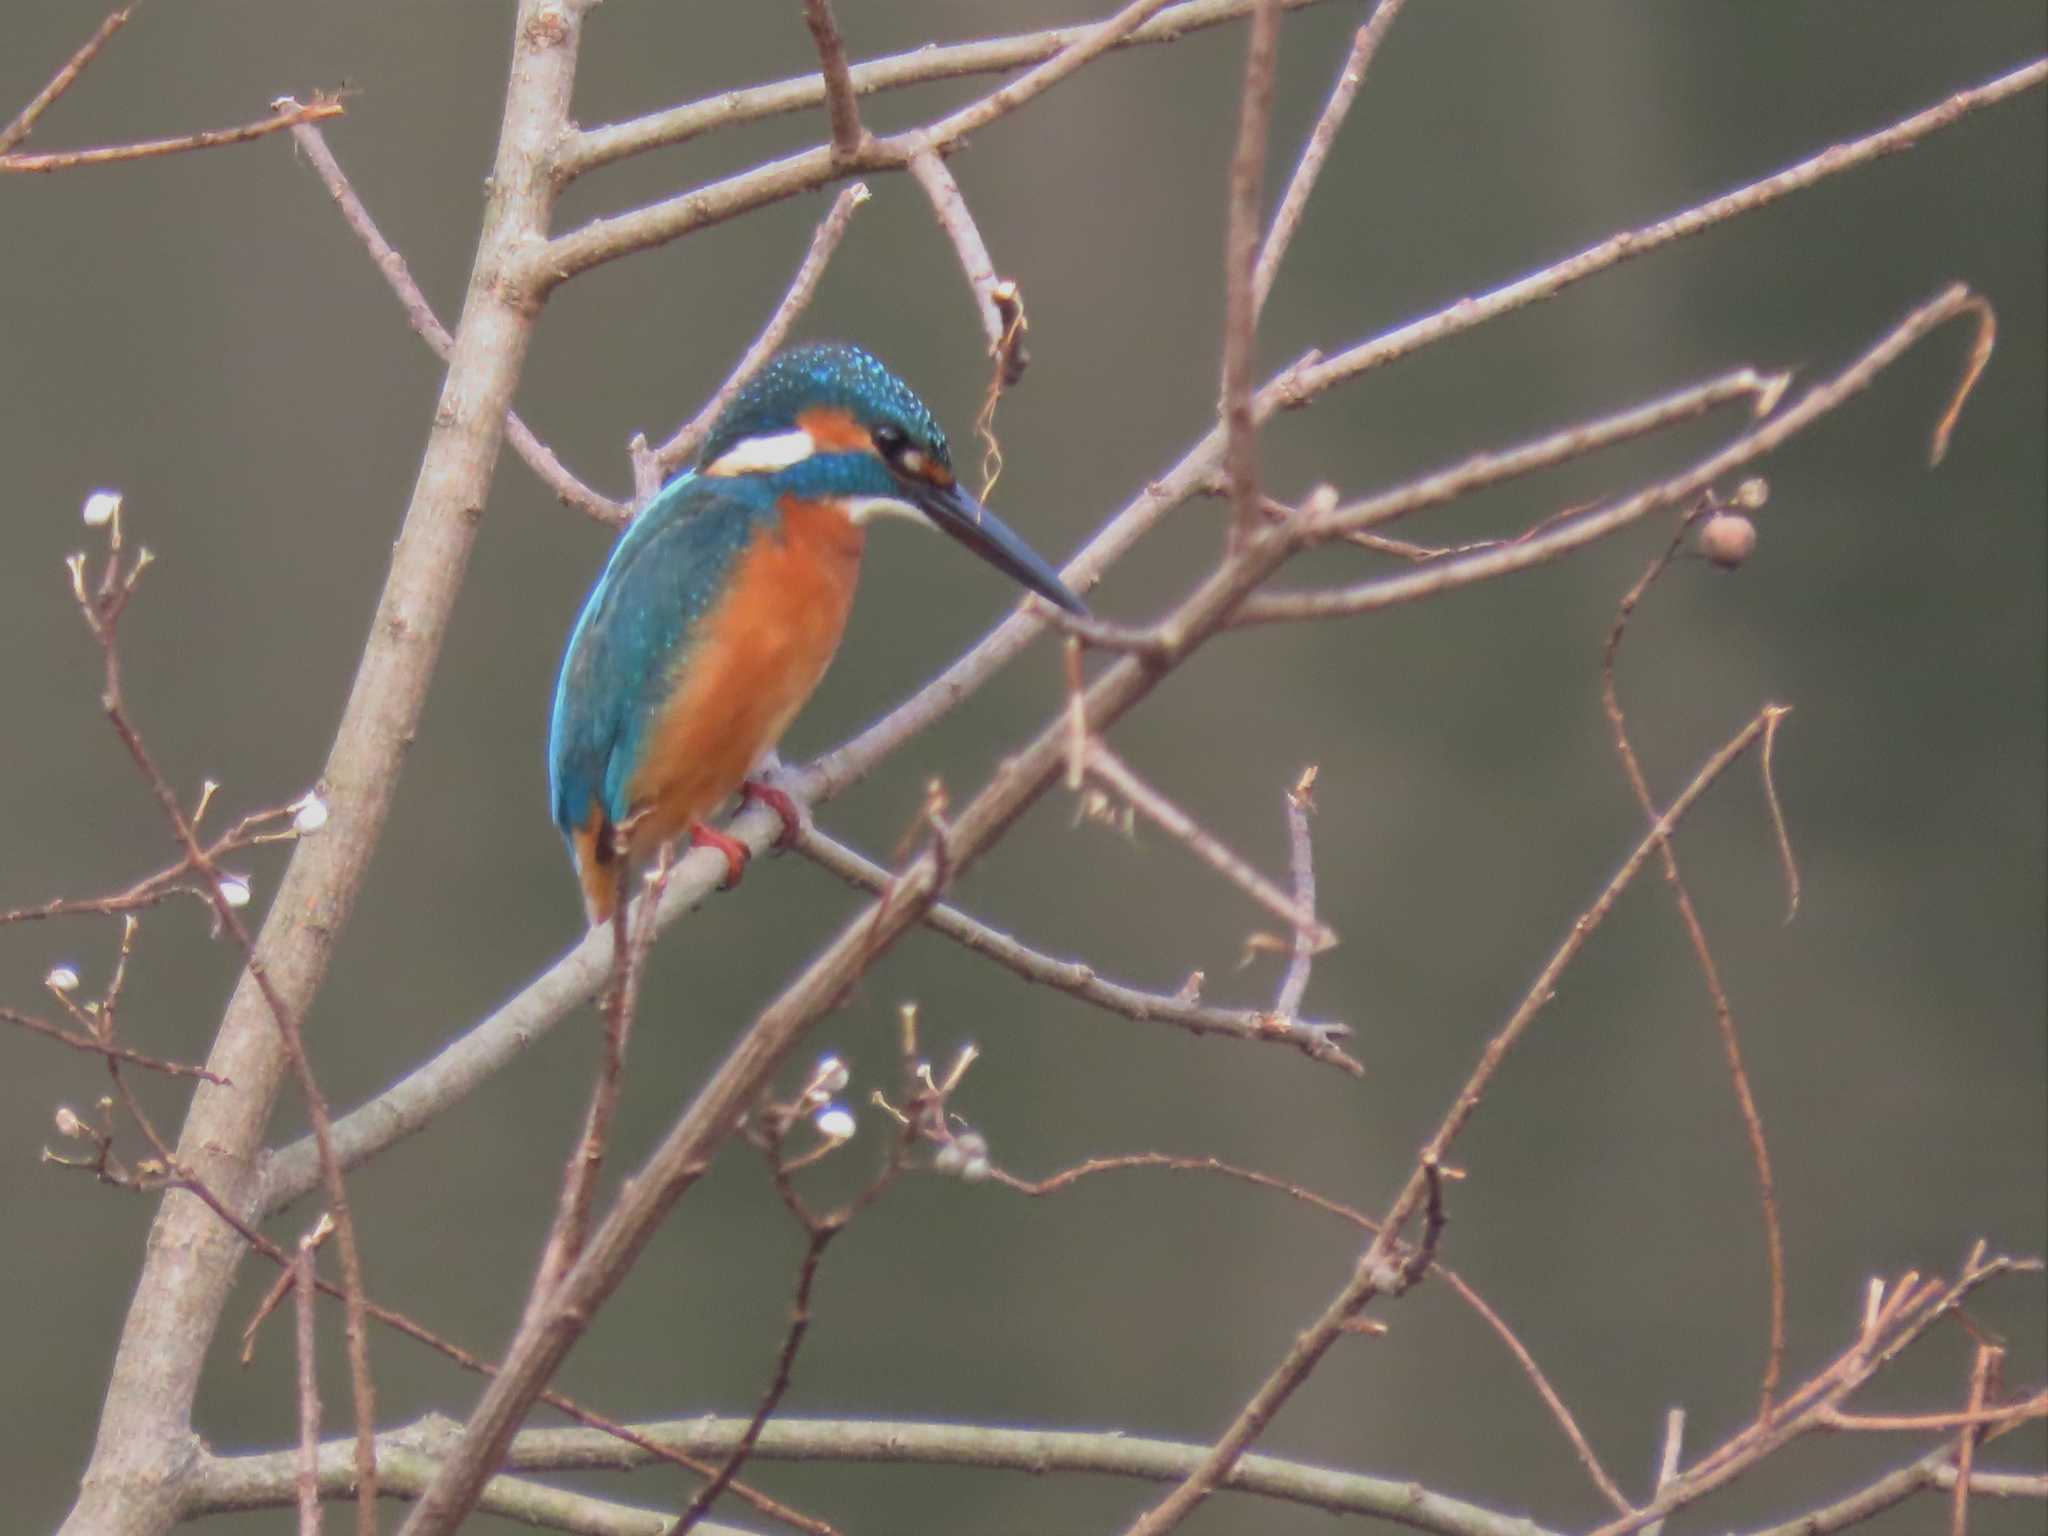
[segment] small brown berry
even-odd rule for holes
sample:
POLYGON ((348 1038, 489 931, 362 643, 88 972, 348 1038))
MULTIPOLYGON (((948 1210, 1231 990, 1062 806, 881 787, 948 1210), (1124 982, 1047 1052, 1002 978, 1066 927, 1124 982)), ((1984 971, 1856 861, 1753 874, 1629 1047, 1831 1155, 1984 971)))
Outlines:
POLYGON ((1720 512, 1710 515, 1701 526, 1697 541, 1701 552, 1716 565, 1724 569, 1735 569, 1745 563, 1756 547, 1758 537, 1755 525, 1749 518, 1735 513, 1720 512))

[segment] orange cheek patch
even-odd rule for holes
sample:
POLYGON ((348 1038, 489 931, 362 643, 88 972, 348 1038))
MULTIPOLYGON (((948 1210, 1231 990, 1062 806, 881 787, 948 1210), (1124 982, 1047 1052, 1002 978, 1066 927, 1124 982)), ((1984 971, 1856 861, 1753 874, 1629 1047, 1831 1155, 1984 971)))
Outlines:
POLYGON ((858 424, 850 413, 839 407, 814 407, 799 414, 797 424, 810 436, 818 452, 874 451, 870 434, 858 424))

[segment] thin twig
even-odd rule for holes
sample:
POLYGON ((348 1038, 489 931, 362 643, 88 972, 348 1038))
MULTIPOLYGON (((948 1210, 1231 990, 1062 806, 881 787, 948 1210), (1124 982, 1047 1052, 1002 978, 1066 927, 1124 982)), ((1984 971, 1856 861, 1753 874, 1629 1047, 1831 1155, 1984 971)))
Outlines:
POLYGON ((112 12, 36 94, 0 132, 0 157, 4 157, 29 137, 40 118, 71 86, 115 34, 132 17, 133 5, 112 12))
MULTIPOLYGON (((1661 1452, 1652 1497, 1660 1496, 1676 1476, 1681 1459, 1686 1415, 1683 1407, 1672 1407, 1667 1411, 1661 1452)), ((1645 1527, 1642 1536, 1662 1536, 1664 1523, 1661 1519, 1645 1527)))
POLYGON ((1777 728, 1791 711, 1785 706, 1774 716, 1766 732, 1761 755, 1761 767, 1765 796, 1787 889, 1787 908, 1784 921, 1789 924, 1797 914, 1801 893, 1801 879, 1797 860, 1792 847, 1785 817, 1777 790, 1773 762, 1773 753, 1777 728))
MULTIPOLYGON (((1107 1172, 1148 1169, 1214 1174, 1280 1193, 1311 1207, 1336 1216, 1365 1231, 1377 1234, 1381 1224, 1356 1208, 1274 1176, 1209 1157, 1185 1157, 1156 1152, 1093 1158, 1038 1181, 1026 1181, 999 1169, 992 1170, 991 1179, 1016 1192, 1036 1199, 1052 1195, 1084 1178, 1107 1172)), ((1622 1513, 1634 1508, 1606 1471, 1563 1400, 1518 1335, 1467 1281, 1437 1260, 1430 1265, 1431 1272, 1455 1293, 1501 1340, 1573 1447, 1574 1453, 1600 1492, 1622 1513)))
MULTIPOLYGON (((281 1267, 280 1277, 244 1329, 244 1364, 252 1357, 255 1333, 262 1321, 291 1287, 292 1257, 285 1250, 235 1215, 203 1181, 171 1162, 169 1184, 191 1194, 255 1252, 281 1267)), ((715 1475, 715 1466, 674 1446, 661 1444, 553 1389, 543 1393, 540 1400, 593 1431, 656 1460, 674 1464, 704 1479, 715 1475)), ((403 1314, 369 1299, 366 1304, 368 1317, 443 1356, 464 1370, 489 1379, 497 1367, 403 1314)), ((758 1510, 811 1536, 839 1536, 835 1528, 770 1498, 751 1487, 735 1482, 728 1489, 758 1510)), ((314 1275, 315 1291, 339 1300, 345 1296, 341 1287, 314 1275)), ((346 1492, 355 1493, 354 1472, 351 1465, 346 1492)))
MULTIPOLYGON (((1999 1275, 2040 1270, 2039 1262, 1986 1257, 1980 1242, 1951 1282, 1906 1276, 1894 1289, 1871 1327, 1861 1330, 1853 1345, 1786 1395, 1770 1417, 1759 1416, 1674 1479, 1645 1507, 1601 1526, 1594 1536, 1625 1536, 1713 1492, 1802 1435, 1838 1427, 1841 1403, 1901 1356, 1938 1321, 1956 1314, 1969 1295, 1999 1275)), ((2026 1417, 2032 1405, 2021 1403, 2000 1412, 2001 1427, 2010 1427, 2026 1417)))
MULTIPOLYGON (((1755 461, 1864 390, 1918 341, 1959 314, 1973 311, 1979 299, 1965 287, 1956 283, 1917 307, 1839 375, 1816 386, 1758 426, 1680 474, 1530 538, 1351 587, 1323 592, 1263 592, 1251 598, 1237 611, 1236 624, 1289 621, 1362 613, 1417 600, 1549 562, 1665 507, 1686 502, 1737 469, 1755 461)), ((1543 452, 1547 445, 1540 443, 1504 456, 1480 455, 1442 476, 1433 488, 1440 494, 1460 481, 1465 488, 1499 479, 1507 462, 1543 452)), ((1415 508, 1415 492, 1395 491, 1332 514, 1329 530, 1370 524, 1415 508)), ((1323 532, 1323 524, 1304 524, 1305 537, 1323 532)), ((1612 418, 1617 425, 1635 412, 1612 418)))
MULTIPOLYGON (((1878 1478, 1844 1498, 1806 1512, 1789 1521, 1753 1531, 1748 1536, 1828 1536, 1864 1523, 1922 1492, 1952 1490, 1958 1480, 1949 1460, 1951 1448, 1945 1445, 1914 1462, 1878 1478)), ((2037 1501, 2048 1500, 2048 1474, 2022 1475, 1976 1472, 1969 1480, 1971 1493, 1979 1497, 2027 1498, 2037 1501)))
MULTIPOLYGON (((210 897, 199 879, 203 865, 211 866, 234 853, 262 845, 293 841, 302 835, 291 823, 306 802, 304 798, 291 804, 248 813, 205 846, 203 862, 186 856, 108 896, 83 898, 56 898, 37 905, 0 912, 0 926, 79 915, 116 916, 153 908, 173 895, 186 895, 210 904, 210 897)), ((200 817, 194 816, 195 832, 200 817)))
MULTIPOLYGON (((1025 980, 1051 987, 1128 1019, 1169 1023, 1194 1034, 1221 1034, 1246 1041, 1270 1041, 1293 1046, 1312 1059, 1334 1065, 1357 1077, 1365 1070, 1336 1044, 1350 1032, 1344 1024, 1308 1021, 1259 1010, 1234 1010, 1207 1006, 1184 996, 1144 991, 1105 980, 1091 966, 1046 955, 942 902, 925 912, 923 923, 973 952, 994 960, 1025 980)), ((846 881, 877 894, 887 889, 889 872, 812 826, 800 837, 795 850, 846 881)))
POLYGON ((316 1374, 317 1356, 315 1324, 314 1237, 310 1232, 298 1242, 290 1272, 293 1283, 298 1392, 297 1399, 299 1438, 298 1507, 300 1536, 320 1536, 322 1522, 318 1482, 320 1403, 316 1374))
MULTIPOLYGON (((1857 139, 1841 142, 1782 171, 1638 229, 1625 231, 1475 298, 1466 298, 1327 359, 1313 353, 1281 370, 1261 388, 1254 404, 1262 416, 1303 405, 1335 386, 1526 305, 1546 300, 1622 262, 1704 232, 1830 178, 1909 148, 1971 114, 2014 98, 2048 80, 2048 60, 2037 60, 1857 139)), ((958 706, 1019 654, 1047 623, 1042 604, 1030 604, 972 647, 911 699, 793 776, 813 798, 825 799, 857 781, 904 741, 958 706)), ((1113 515, 1061 573, 1070 586, 1082 593, 1184 501, 1204 490, 1220 468, 1225 434, 1213 429, 1187 451, 1176 465, 1113 515)))
POLYGON ((1306 938, 1318 952, 1335 946, 1338 936, 1313 913, 1263 875, 1142 778, 1099 738, 1089 739, 1086 769, 1147 819, 1187 847, 1194 854, 1306 938))
POLYGON ((636 439, 633 449, 636 503, 645 504, 664 481, 696 455, 726 407, 783 344, 794 324, 811 302, 826 267, 849 226, 854 213, 871 197, 866 184, 856 182, 841 190, 824 220, 820 223, 781 303, 733 371, 700 411, 648 457, 645 441, 636 439))
MULTIPOLYGON (((650 150, 677 145, 713 131, 774 116, 810 110, 827 102, 823 75, 811 74, 761 86, 720 93, 716 97, 661 110, 636 119, 574 131, 557 156, 558 171, 568 179, 650 150)), ((1024 68, 1046 61, 1102 23, 1085 24, 950 45, 929 45, 852 66, 849 80, 857 97, 932 82, 1024 68)), ((1238 20, 1249 12, 1256 0, 1188 0, 1167 7, 1114 43, 1117 48, 1174 42, 1186 35, 1238 20)), ((1318 4, 1323 0, 1282 0, 1289 11, 1318 4)))
POLYGON ((87 149, 36 154, 0 153, 0 173, 45 174, 90 166, 139 160, 242 143, 294 128, 298 125, 344 116, 346 109, 339 99, 319 98, 304 104, 280 97, 273 116, 227 129, 206 131, 177 137, 87 149))
POLYGON ((132 1049, 83 1036, 47 1021, 0 1005, 0 1020, 57 1041, 74 1050, 97 1055, 174 1077, 195 1079, 223 1086, 229 1085, 226 1078, 203 1067, 160 1059, 132 1049))
MULTIPOLYGON (((373 261, 398 300, 409 325, 443 363, 447 362, 454 339, 436 316, 403 257, 382 234, 317 127, 307 122, 293 127, 294 142, 336 204, 345 221, 369 251, 373 261)), ((562 503, 603 522, 619 525, 629 518, 630 510, 595 491, 573 474, 514 410, 506 415, 506 439, 523 461, 562 503)))
POLYGON ((844 43, 829 0, 804 0, 805 21, 819 53, 833 148, 841 156, 851 156, 859 152, 866 135, 861 123, 844 43))
MULTIPOLYGON (((1689 889, 1682 876, 1674 848, 1667 839, 1660 844, 1659 857, 1707 989, 1750 1150, 1766 1242, 1769 1306, 1766 1361, 1759 1392, 1759 1418, 1769 1419, 1784 1365, 1787 1304, 1784 1242, 1767 1139, 1744 1064, 1732 1006, 1689 889)), ((1681 522, 1671 540, 1622 599, 1602 649, 1600 699, 1631 791, 1646 817, 1656 820, 1656 802, 1629 735, 1616 680, 1616 659, 1632 614, 1682 546, 1691 523, 1710 509, 1706 503, 1681 522)), ((1769 746, 1781 711, 1775 707, 1765 712, 1765 751, 1769 746)))
MULTIPOLYGON (((117 514, 110 525, 108 551, 99 581, 89 591, 82 554, 68 561, 74 597, 103 657, 101 709, 155 799, 185 857, 202 880, 220 932, 229 934, 243 956, 246 974, 261 995, 303 1099, 311 1125, 329 1209, 339 1236, 346 1294, 346 1334, 356 1426, 357 1470, 367 1509, 374 1505, 376 1474, 374 1458, 375 1396, 368 1358, 363 1267, 343 1172, 332 1148, 330 1112, 313 1073, 298 1018, 285 1001, 225 889, 222 872, 213 865, 177 795, 147 749, 125 708, 118 643, 118 624, 151 557, 145 548, 123 573, 121 527, 117 514)), ((130 1113, 147 1127, 142 1109, 122 1084, 130 1113)), ((360 1516, 361 1536, 375 1536, 374 1517, 360 1516)), ((119 1083, 116 1060, 108 1058, 108 1067, 119 1083)), ((160 1151, 169 1163, 169 1148, 160 1151)))
POLYGON ((682 1536, 701 1528, 700 1524, 757 1447, 761 1436, 790 1385, 795 1359, 810 1324, 812 1295, 824 1250, 843 1227, 836 1225, 812 1225, 800 1267, 790 1320, 777 1354, 770 1381, 746 1427, 718 1467, 716 1474, 699 1489, 675 1523, 671 1536, 682 1536))
MULTIPOLYGON (((1313 849, 1308 817, 1315 808, 1312 793, 1319 770, 1311 764, 1285 796, 1289 834, 1290 862, 1294 904, 1299 911, 1312 914, 1316 911, 1316 887, 1313 863, 1313 849)), ((1317 948, 1313 932, 1298 924, 1292 928, 1292 956, 1277 994, 1273 1011, 1277 1018, 1293 1019, 1307 988, 1317 948)))
POLYGON ((1405 0, 1379 0, 1371 16, 1357 31, 1337 81, 1311 133, 1257 255, 1251 290, 1254 319, 1269 297, 1277 272, 1294 238, 1334 141, 1385 35, 1400 12, 1405 0))
POLYGON ((1996 337, 1995 313, 1988 301, 1978 297, 1969 307, 1976 316, 1978 325, 1964 369, 1948 406, 1934 429, 1930 442, 1929 467, 1938 467, 1945 459, 1953 430, 1976 383, 1990 360, 1996 337))
POLYGON ((905 168, 925 192, 936 221, 952 243, 992 353, 1002 345, 1006 329, 993 295, 999 281, 989 250, 956 179, 937 151, 927 146, 913 151, 905 168))
POLYGON ((1266 1378, 1196 1470, 1128 1528, 1127 1536, 1165 1536, 1220 1486, 1238 1460, 1367 1304, 1386 1289, 1400 1232, 1424 1205, 1430 1181, 1428 1166, 1441 1163, 1509 1053, 1554 994, 1557 983, 1638 872, 1697 800, 1762 734, 1765 718, 1760 714, 1707 761, 1591 904, 1574 922, 1513 1013, 1487 1045, 1468 1080, 1418 1158, 1416 1165, 1347 1282, 1266 1378))
POLYGON ((1239 546, 1255 532, 1261 513, 1257 466, 1256 423, 1252 402, 1258 308, 1254 286, 1263 179, 1273 94, 1280 11, 1276 0, 1259 0, 1252 14, 1241 93, 1237 144, 1229 169, 1224 261, 1226 295, 1222 331, 1221 419, 1226 432, 1225 477, 1234 506, 1232 546, 1239 546))
MULTIPOLYGON (((609 927, 612 939, 612 975, 601 1005, 604 1028, 601 1056, 583 1129, 568 1159, 559 1193, 557 1211, 532 1283, 525 1316, 537 1317, 549 1303, 560 1280, 580 1255, 622 1085, 625 1059, 638 1004, 640 984, 655 932, 654 915, 672 872, 675 847, 664 843, 640 901, 617 900, 609 927)), ((621 872, 628 867, 624 847, 614 853, 621 872)))
POLYGON ((820 146, 634 210, 596 220, 553 238, 532 250, 515 275, 521 288, 537 302, 556 286, 592 268, 852 174, 905 170, 913 154, 924 148, 947 154, 975 133, 1024 106, 1093 61, 1163 8, 1166 0, 1133 0, 1108 20, 1075 34, 1072 42, 1029 72, 925 127, 883 138, 868 137, 857 152, 844 156, 831 145, 820 146))
MULTIPOLYGON (((1965 1424, 1960 1431, 1955 1455, 1956 1481, 1952 1497, 1951 1536, 1968 1536, 1970 1485, 1980 1428, 1978 1424, 1965 1424)), ((1989 1343, 1979 1343, 1973 1358, 1966 1412, 1973 1419, 1983 1414, 1989 1382, 2003 1356, 2003 1350, 1989 1343)))

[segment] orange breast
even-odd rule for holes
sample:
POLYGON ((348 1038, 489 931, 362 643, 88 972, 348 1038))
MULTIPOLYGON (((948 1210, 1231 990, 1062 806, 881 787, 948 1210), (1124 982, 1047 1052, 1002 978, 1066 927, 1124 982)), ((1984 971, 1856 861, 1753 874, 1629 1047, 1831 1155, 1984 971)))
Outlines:
POLYGON ((830 503, 783 500, 779 525, 768 524, 737 563, 724 598, 703 620, 683 656, 668 703, 649 735, 640 767, 630 786, 631 804, 642 816, 632 839, 636 855, 657 847, 716 811, 779 738, 823 677, 842 636, 857 580, 863 532, 830 503))

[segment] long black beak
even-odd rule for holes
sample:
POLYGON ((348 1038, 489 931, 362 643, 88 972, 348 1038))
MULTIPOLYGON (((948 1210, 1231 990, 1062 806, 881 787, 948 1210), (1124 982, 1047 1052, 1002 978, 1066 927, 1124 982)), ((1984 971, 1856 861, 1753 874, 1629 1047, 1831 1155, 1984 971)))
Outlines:
POLYGON ((911 498, 927 515, 934 525, 1002 572, 1071 614, 1086 617, 1089 609, 1064 583, 1049 563, 957 483, 943 487, 918 478, 907 485, 911 498))

